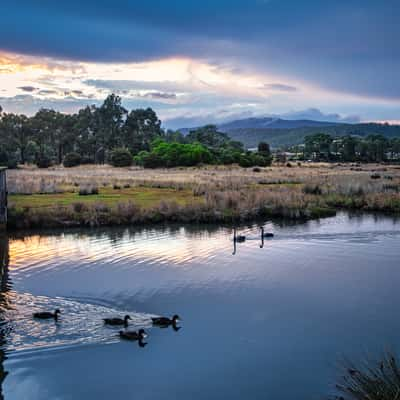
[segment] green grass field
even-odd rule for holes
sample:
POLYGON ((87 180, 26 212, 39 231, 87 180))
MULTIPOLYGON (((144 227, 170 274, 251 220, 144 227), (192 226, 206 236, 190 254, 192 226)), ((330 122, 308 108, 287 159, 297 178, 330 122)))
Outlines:
POLYGON ((68 206, 80 202, 88 205, 96 203, 100 203, 112 206, 118 203, 131 201, 144 208, 149 208, 158 204, 162 201, 173 201, 180 205, 185 205, 192 202, 197 202, 201 200, 194 196, 191 190, 179 190, 164 188, 153 188, 139 187, 116 189, 109 187, 99 188, 99 194, 95 195, 81 195, 77 192, 70 192, 55 194, 12 195, 9 196, 9 205, 15 209, 32 208, 50 208, 58 206, 68 206))

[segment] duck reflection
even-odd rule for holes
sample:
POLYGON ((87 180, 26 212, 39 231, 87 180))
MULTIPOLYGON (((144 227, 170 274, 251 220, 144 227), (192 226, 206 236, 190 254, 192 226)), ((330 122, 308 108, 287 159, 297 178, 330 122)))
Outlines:
MULTIPOLYGON (((233 227, 233 234, 234 232, 233 241, 233 250, 232 255, 235 255, 237 251, 237 243, 242 243, 247 241, 247 240, 251 241, 256 240, 258 240, 258 236, 252 237, 248 237, 244 235, 238 235, 237 233, 237 229, 233 227)), ((265 244, 265 239, 271 239, 274 237, 274 233, 270 232, 265 232, 265 230, 263 226, 259 226, 260 232, 260 238, 261 242, 259 246, 261 248, 263 248, 265 244)))
POLYGON ((148 343, 143 340, 148 336, 144 329, 140 329, 139 331, 120 331, 119 334, 120 338, 126 340, 130 341, 134 341, 138 343, 139 347, 144 348, 148 343))
POLYGON ((182 328, 176 324, 182 319, 176 314, 171 318, 171 319, 167 317, 156 317, 152 318, 151 317, 153 326, 156 326, 160 328, 166 328, 171 326, 173 330, 177 332, 182 328))
MULTIPOLYGON (((10 289, 8 279, 9 251, 9 244, 8 237, 0 234, 0 308, 0 321, 3 326, 5 320, 4 313, 7 308, 9 308, 7 293, 10 289)), ((2 384, 8 373, 4 368, 4 362, 6 358, 4 350, 5 340, 5 332, 2 326, 0 330, 0 400, 3 400, 4 398, 2 390, 2 384)))

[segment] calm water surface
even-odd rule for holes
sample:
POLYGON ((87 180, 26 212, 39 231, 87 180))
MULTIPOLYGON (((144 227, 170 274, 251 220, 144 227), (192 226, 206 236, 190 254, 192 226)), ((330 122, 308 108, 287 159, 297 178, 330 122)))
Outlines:
POLYGON ((174 227, 140 230, 116 229, 46 233, 18 238, 0 239, 0 263, 8 263, 2 286, 0 372, 8 372, 2 383, 2 394, 6 400, 83 399, 242 399, 301 400, 320 399, 333 392, 338 362, 345 357, 357 358, 378 354, 386 349, 400 350, 400 289, 400 223, 390 218, 369 216, 355 217, 341 214, 336 217, 297 225, 265 223, 266 229, 275 232, 275 239, 265 241, 262 249, 257 225, 240 228, 249 240, 238 244, 234 255, 231 229, 219 227, 174 227), (101 318, 130 314, 132 329, 144 327, 149 334, 147 347, 142 348, 133 342, 120 342, 116 329, 102 326, 101 318), (180 331, 151 327, 151 316, 178 314, 183 318, 180 331), (31 314, 36 310, 60 308, 63 313, 59 323, 32 321, 31 314))

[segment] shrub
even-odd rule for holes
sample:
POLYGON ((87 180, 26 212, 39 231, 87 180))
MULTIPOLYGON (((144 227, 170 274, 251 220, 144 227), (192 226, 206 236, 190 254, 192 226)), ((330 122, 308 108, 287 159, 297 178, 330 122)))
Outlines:
POLYGON ((0 166, 5 166, 11 169, 17 168, 18 162, 16 157, 12 154, 5 152, 7 151, 1 150, 0 151, 0 166))
POLYGON ((246 155, 244 154, 240 156, 239 162, 239 166, 243 168, 247 168, 253 166, 252 161, 249 155, 246 155))
POLYGON ((319 185, 315 185, 307 184, 303 187, 303 193, 308 194, 316 195, 320 195, 322 194, 322 190, 320 186, 319 185))
POLYGON ((261 171, 262 170, 258 167, 254 167, 253 170, 253 172, 260 173, 261 171))
POLYGON ((99 192, 98 188, 96 187, 83 187, 79 189, 79 194, 80 196, 93 195, 97 195, 99 192))
POLYGON ((126 167, 131 166, 133 161, 133 157, 129 150, 122 148, 117 148, 119 149, 114 149, 111 154, 111 159, 110 157, 111 164, 115 167, 126 167))
POLYGON ((366 360, 360 367, 346 361, 343 367, 344 371, 344 375, 341 380, 336 386, 342 396, 335 397, 338 399, 349 400, 367 400, 371 399, 382 400, 394 400, 399 397, 400 389, 400 369, 394 356, 390 354, 386 354, 381 360, 375 361, 366 360))
POLYGON ((87 156, 82 156, 81 159, 80 163, 81 165, 90 164, 94 164, 94 160, 87 156))
POLYGON ((86 208, 85 204, 81 202, 76 202, 72 204, 73 211, 77 213, 79 213, 83 212, 86 208))
POLYGON ((145 168, 157 168, 163 166, 163 160, 156 154, 145 151, 141 151, 134 159, 136 164, 139 165, 143 166, 145 168))
POLYGON ((68 168, 80 165, 81 161, 81 157, 78 153, 74 152, 72 152, 65 155, 63 162, 64 167, 68 168))
POLYGON ((159 140, 154 142, 151 152, 143 151, 138 154, 135 158, 136 163, 146 168, 168 167, 166 168, 181 166, 193 166, 200 165, 203 163, 209 163, 214 161, 211 152, 204 146, 198 143, 185 144, 174 142, 170 143, 159 140))
POLYGON ((38 158, 37 163, 38 168, 46 168, 50 167, 52 163, 50 158, 46 156, 42 156, 38 158))

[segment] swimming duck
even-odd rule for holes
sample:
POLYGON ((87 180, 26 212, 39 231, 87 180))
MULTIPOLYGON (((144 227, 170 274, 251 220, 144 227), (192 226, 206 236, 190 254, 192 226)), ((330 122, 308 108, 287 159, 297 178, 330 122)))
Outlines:
POLYGON ((274 233, 270 232, 264 232, 264 227, 261 227, 261 236, 264 238, 270 238, 274 237, 274 233))
POLYGON ((114 325, 112 326, 121 325, 128 326, 128 320, 132 318, 128 315, 126 315, 123 319, 121 318, 107 318, 103 319, 104 323, 108 325, 114 325))
POLYGON ((153 325, 156 325, 162 327, 167 327, 171 325, 175 327, 177 322, 181 319, 180 318, 178 315, 174 315, 172 318, 172 319, 165 317, 159 317, 151 318, 152 320, 153 325))
POLYGON ((58 314, 59 314, 62 312, 58 309, 56 309, 54 313, 50 312, 37 312, 33 314, 33 317, 39 319, 53 319, 57 321, 58 319, 58 314))
POLYGON ((119 336, 123 339, 129 340, 132 341, 141 340, 147 337, 147 335, 144 329, 140 329, 139 331, 121 331, 119 332, 119 336))
POLYGON ((234 240, 235 242, 239 242, 240 243, 245 241, 246 240, 246 236, 242 235, 237 235, 236 230, 236 228, 234 228, 234 240))

